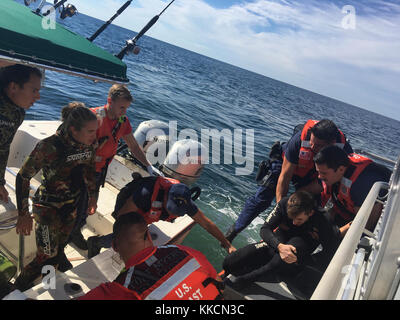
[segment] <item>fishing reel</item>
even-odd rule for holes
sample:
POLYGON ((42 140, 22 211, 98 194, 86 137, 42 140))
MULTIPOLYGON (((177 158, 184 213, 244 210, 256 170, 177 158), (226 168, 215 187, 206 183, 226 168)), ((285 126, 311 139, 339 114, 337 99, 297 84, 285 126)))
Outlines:
POLYGON ((138 46, 136 44, 132 39, 128 40, 126 42, 127 48, 128 46, 127 54, 132 53, 135 55, 138 55, 140 52, 141 48, 138 46))
POLYGON ((66 4, 68 5, 62 9, 60 17, 61 19, 65 19, 65 18, 74 16, 75 15, 78 13, 77 9, 74 5, 70 4, 66 4))

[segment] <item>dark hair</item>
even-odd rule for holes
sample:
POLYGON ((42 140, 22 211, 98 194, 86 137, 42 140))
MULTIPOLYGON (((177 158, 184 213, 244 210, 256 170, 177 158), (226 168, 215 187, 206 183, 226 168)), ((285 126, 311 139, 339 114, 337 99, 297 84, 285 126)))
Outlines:
POLYGON ((114 240, 118 238, 125 233, 127 229, 134 225, 138 225, 141 228, 143 228, 143 230, 147 228, 147 224, 142 215, 136 212, 130 212, 118 216, 113 226, 113 238, 114 240))
POLYGON ((304 212, 308 215, 309 215, 316 206, 316 202, 313 195, 311 193, 304 191, 297 191, 290 196, 288 200, 287 207, 287 213, 289 218, 292 219, 296 218, 299 215, 304 212))
POLYGON ((314 158, 314 162, 319 165, 326 165, 327 167, 336 171, 340 166, 343 166, 348 167, 350 163, 350 161, 347 154, 344 150, 339 147, 334 145, 330 145, 325 147, 320 150, 314 158))
POLYGON ((311 128, 311 133, 317 138, 324 141, 329 142, 335 141, 337 136, 339 133, 339 131, 337 127, 333 121, 326 119, 322 119, 324 120, 321 120, 317 123, 311 128))
POLYGON ((12 81, 20 86, 18 87, 23 87, 29 80, 32 74, 42 79, 42 74, 38 68, 28 66, 19 64, 8 66, 0 68, 0 90, 3 91, 12 81))
POLYGON ((84 127, 87 122, 97 120, 96 115, 81 102, 74 101, 67 104, 69 105, 64 106, 61 112, 62 118, 65 128, 74 127, 78 132, 84 127))
POLYGON ((123 99, 127 100, 131 102, 133 101, 133 98, 129 90, 125 85, 119 84, 113 84, 109 90, 108 97, 112 99, 112 101, 116 101, 118 99, 123 99))

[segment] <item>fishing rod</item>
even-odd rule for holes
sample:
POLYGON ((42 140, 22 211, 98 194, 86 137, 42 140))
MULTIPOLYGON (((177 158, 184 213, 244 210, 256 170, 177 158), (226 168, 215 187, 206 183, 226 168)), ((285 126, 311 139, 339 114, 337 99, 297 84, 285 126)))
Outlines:
MULTIPOLYGON (((40 4, 37 6, 36 10, 32 10, 32 12, 38 15, 40 15, 40 12, 42 8, 45 4, 46 2, 45 0, 41 0, 40 4)), ((36 0, 24 0, 24 4, 29 7, 31 3, 38 1, 36 0)))
MULTIPOLYGON (((53 6, 54 10, 55 10, 66 2, 68 0, 60 0, 62 1, 58 2, 53 6)), ((50 10, 46 10, 48 11, 46 12, 41 15, 46 16, 50 14, 50 10)))
POLYGON ((92 41, 96 39, 98 35, 102 33, 112 22, 115 18, 116 18, 131 4, 132 0, 129 0, 117 11, 115 15, 111 17, 108 21, 99 28, 88 40, 92 42, 92 41))
POLYGON ((126 46, 115 56, 122 60, 128 51, 134 50, 134 53, 137 54, 139 53, 139 50, 136 50, 136 41, 137 41, 155 24, 161 15, 175 0, 172 0, 158 15, 154 16, 140 32, 132 39, 126 41, 126 46))

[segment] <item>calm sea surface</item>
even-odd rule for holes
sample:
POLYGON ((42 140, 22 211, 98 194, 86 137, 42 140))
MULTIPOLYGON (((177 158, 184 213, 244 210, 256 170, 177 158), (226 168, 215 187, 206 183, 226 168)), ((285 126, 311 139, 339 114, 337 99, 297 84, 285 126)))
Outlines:
MULTIPOLYGON (((318 94, 298 88, 192 52, 145 36, 139 42, 141 53, 136 56, 127 56, 124 60, 128 66, 129 88, 136 99, 127 113, 135 129, 143 121, 151 119, 166 121, 177 121, 178 130, 192 128, 200 135, 201 129, 233 130, 242 128, 245 139, 245 129, 254 129, 254 169, 250 175, 235 175, 235 169, 245 165, 234 162, 224 165, 223 150, 224 144, 221 143, 221 164, 207 164, 197 184, 202 188, 202 194, 196 202, 201 210, 225 232, 238 216, 246 199, 256 191, 255 179, 258 163, 266 157, 273 142, 277 140, 284 141, 290 138, 293 127, 310 119, 330 118, 345 132, 353 147, 370 151, 394 160, 400 155, 400 122, 318 94)), ((62 106, 73 100, 81 101, 92 107, 105 104, 109 85, 47 71, 40 101, 27 113, 27 119, 44 120, 59 119, 62 106)), ((199 226, 195 226, 183 244, 202 251, 219 272, 225 253, 217 241, 199 226)), ((119 52, 126 40, 134 37, 135 32, 112 25, 94 42, 114 54, 119 52)), ((93 34, 103 22, 80 13, 71 19, 61 22, 70 29, 87 37, 93 34)), ((234 240, 234 245, 238 248, 259 239, 258 232, 264 217, 269 213, 268 209, 234 240)))

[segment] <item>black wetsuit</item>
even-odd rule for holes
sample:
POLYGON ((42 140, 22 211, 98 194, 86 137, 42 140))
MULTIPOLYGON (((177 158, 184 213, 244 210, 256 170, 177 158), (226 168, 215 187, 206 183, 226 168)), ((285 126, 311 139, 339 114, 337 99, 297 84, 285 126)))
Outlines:
POLYGON ((236 276, 240 276, 238 282, 245 283, 249 283, 267 275, 273 271, 279 271, 283 274, 292 276, 301 271, 303 265, 309 265, 318 269, 322 272, 328 264, 336 250, 340 240, 340 236, 338 228, 331 222, 325 212, 316 208, 314 213, 305 223, 300 226, 295 226, 287 214, 287 204, 289 197, 285 197, 278 204, 268 217, 261 229, 260 234, 263 241, 241 248, 226 257, 223 263, 223 268, 227 274, 231 273, 236 276), (296 248, 298 261, 292 264, 288 264, 281 260, 277 247, 280 243, 293 245, 296 248), (324 248, 318 255, 318 259, 312 259, 311 254, 320 244, 324 248))

